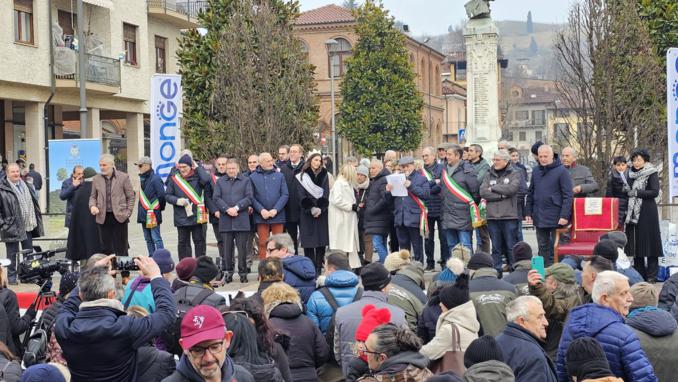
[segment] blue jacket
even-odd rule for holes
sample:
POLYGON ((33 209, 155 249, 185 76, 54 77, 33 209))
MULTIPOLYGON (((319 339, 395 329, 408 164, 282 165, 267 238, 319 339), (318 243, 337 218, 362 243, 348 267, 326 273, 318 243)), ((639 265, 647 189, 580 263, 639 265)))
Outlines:
POLYGON ((55 335, 61 347, 71 373, 73 382, 103 382, 136 381, 137 367, 136 350, 160 335, 174 322, 177 308, 168 282, 162 278, 157 278, 150 281, 157 310, 145 318, 135 318, 127 316, 125 312, 105 303, 112 300, 97 300, 83 307, 78 295, 79 289, 75 288, 68 299, 64 302, 57 316, 55 327, 55 335))
POLYGON ((153 313, 156 309, 155 303, 153 299, 153 295, 149 279, 142 276, 138 276, 128 283, 125 288, 123 298, 122 296, 121 302, 125 305, 130 296, 133 286, 136 290, 132 296, 130 302, 127 307, 135 305, 145 308, 149 313, 153 313))
POLYGON ((75 193, 79 186, 73 186, 73 180, 71 176, 67 179, 63 181, 59 197, 62 201, 64 200, 66 201, 65 222, 65 227, 70 227, 70 224, 73 206, 72 199, 75 193))
MULTIPOLYGON (((141 182, 140 184, 143 189, 146 196, 150 202, 157 199, 159 203, 159 208, 153 213, 156 215, 157 223, 162 224, 162 212, 165 208, 166 204, 165 195, 165 188, 160 177, 156 175, 152 169, 140 176, 141 182)), ((146 211, 142 208, 140 200, 138 206, 138 212, 137 223, 146 224, 146 211)))
POLYGON ((572 181, 568 171, 558 160, 554 160, 550 165, 544 166, 539 165, 534 167, 528 192, 525 210, 525 215, 532 217, 535 227, 540 228, 558 228, 558 219, 563 218, 569 221, 571 220, 573 197, 572 186, 572 181))
POLYGON ((274 169, 268 170, 264 170, 259 166, 256 171, 249 176, 252 183, 254 192, 252 204, 255 211, 254 220, 255 224, 277 224, 286 222, 285 207, 289 197, 288 190, 284 175, 274 169), (277 215, 269 219, 263 219, 260 213, 263 209, 269 210, 274 209, 277 211, 277 215))
POLYGON ((253 193, 252 184, 250 180, 242 174, 239 174, 233 178, 226 176, 221 177, 214 186, 214 191, 212 199, 217 208, 220 212, 219 227, 219 232, 250 231, 250 221, 248 211, 248 207, 252 204, 253 193), (238 213, 236 217, 229 216, 226 212, 230 207, 237 207, 238 213))
POLYGON ((428 182, 430 189, 430 197, 425 201, 428 208, 428 217, 440 217, 441 206, 442 200, 442 189, 440 184, 437 184, 435 180, 440 180, 443 168, 443 164, 435 163, 431 166, 424 166, 426 170, 432 175, 433 179, 428 182))
POLYGON ((654 382, 658 380, 654 373, 652 366, 641 346, 639 339, 632 329, 624 323, 624 318, 617 312, 607 307, 596 304, 587 304, 575 308, 570 312, 568 320, 563 331, 558 350, 557 361, 557 372, 559 381, 566 382, 570 380, 567 376, 566 361, 566 352, 571 340, 586 336, 595 338, 601 345, 607 357, 612 373, 626 382, 654 382))
MULTIPOLYGON (((394 225, 397 226, 415 228, 419 228, 420 224, 420 216, 421 212, 420 208, 411 196, 409 195, 404 197, 394 197, 394 225)), ((413 171, 407 178, 411 183, 407 189, 408 193, 412 193, 425 202, 426 200, 430 198, 430 189, 429 184, 425 177, 416 171, 413 171)))
MULTIPOLYGON (((359 279, 357 275, 350 271, 342 270, 338 270, 331 273, 325 280, 325 285, 335 299, 339 307, 347 305, 353 301, 357 291, 359 279)), ((314 291, 311 295, 306 306, 306 314, 317 327, 319 327, 323 334, 326 334, 333 312, 332 307, 320 291, 314 291)))
POLYGON ((296 255, 283 258, 283 272, 284 282, 298 290, 300 294, 303 303, 305 304, 315 289, 316 283, 316 276, 315 267, 311 259, 303 256, 298 256, 296 255))
POLYGON ((509 322, 501 334, 496 337, 496 341, 501 348, 504 356, 504 361, 514 372, 516 382, 530 382, 534 381, 547 382, 556 382, 555 367, 552 361, 542 346, 534 336, 517 324, 509 322))

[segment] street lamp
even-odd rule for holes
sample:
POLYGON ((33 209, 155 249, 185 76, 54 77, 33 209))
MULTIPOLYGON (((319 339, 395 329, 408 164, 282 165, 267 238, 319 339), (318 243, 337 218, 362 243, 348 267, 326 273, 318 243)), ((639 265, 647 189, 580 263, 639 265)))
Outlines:
POLYGON ((331 125, 332 147, 332 153, 333 167, 336 169, 338 165, 336 128, 335 121, 335 110, 334 112, 335 105, 334 82, 334 75, 335 77, 333 66, 334 68, 332 57, 333 59, 334 49, 340 44, 334 39, 328 39, 325 43, 329 58, 330 84, 331 106, 331 125))

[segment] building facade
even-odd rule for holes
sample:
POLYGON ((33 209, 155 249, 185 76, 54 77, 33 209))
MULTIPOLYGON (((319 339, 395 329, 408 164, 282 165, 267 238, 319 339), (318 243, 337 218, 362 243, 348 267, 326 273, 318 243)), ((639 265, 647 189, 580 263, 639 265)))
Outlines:
MULTIPOLYGON (((302 41, 307 52, 310 63, 315 66, 315 77, 319 102, 318 137, 325 152, 332 147, 331 116, 330 65, 332 65, 335 77, 334 85, 335 97, 335 115, 337 115, 341 101, 340 86, 342 78, 346 70, 346 59, 351 56, 352 49, 358 41, 358 37, 355 33, 355 20, 349 9, 334 5, 327 5, 301 14, 296 21, 294 30, 297 37, 302 41), (338 43, 329 53, 325 43, 328 39, 334 39, 338 43)), ((444 55, 406 35, 406 45, 411 63, 416 76, 416 84, 424 102, 422 113, 423 130, 421 148, 430 145, 436 146, 443 142, 444 128, 445 99, 442 93, 441 78, 441 65, 444 55)), ((350 143, 338 137, 339 154, 344 156, 353 154, 350 143)))
MULTIPOLYGON (((136 169, 132 164, 147 152, 148 120, 151 76, 157 72, 176 73, 178 69, 175 54, 182 29, 197 27, 197 11, 205 2, 187 1, 168 2, 161 0, 84 0, 83 15, 78 15, 73 0, 7 0, 0 3, 0 67, 0 119, 4 130, 0 137, 0 155, 10 162, 22 157, 46 177, 46 140, 68 138, 102 138, 103 151, 116 155, 116 166, 131 173, 132 179, 137 180, 136 169), (87 127, 84 137, 80 134, 79 95, 76 45, 85 46, 87 54, 87 127), (76 42, 78 17, 83 17, 86 43, 76 42), (53 44, 55 91, 50 103, 46 104, 51 95, 52 72, 50 66, 50 44, 53 44)), ((46 193, 42 192, 42 202, 45 206, 46 193)))

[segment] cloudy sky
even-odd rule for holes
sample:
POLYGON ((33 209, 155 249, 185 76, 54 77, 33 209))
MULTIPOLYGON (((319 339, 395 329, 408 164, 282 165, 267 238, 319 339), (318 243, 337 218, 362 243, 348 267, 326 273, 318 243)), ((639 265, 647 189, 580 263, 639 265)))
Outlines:
MULTIPOLYGON (((409 25, 412 35, 433 35, 445 33, 449 25, 456 25, 466 18, 464 6, 467 0, 383 0, 384 5, 396 19, 401 20, 409 25)), ((497 20, 526 20, 528 11, 532 11, 533 21, 549 23, 566 23, 569 5, 576 0, 497 0, 490 3, 492 10, 492 17, 497 20)), ((343 0, 300 0, 302 11, 319 7, 331 3, 342 4, 343 0)))

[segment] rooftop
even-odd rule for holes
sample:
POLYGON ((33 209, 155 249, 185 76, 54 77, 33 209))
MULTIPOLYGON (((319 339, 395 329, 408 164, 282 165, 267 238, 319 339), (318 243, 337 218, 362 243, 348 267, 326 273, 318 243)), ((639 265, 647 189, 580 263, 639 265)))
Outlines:
POLYGON ((342 23, 349 23, 355 21, 350 9, 335 5, 336 4, 331 4, 301 13, 294 24, 299 25, 329 24, 342 23))

